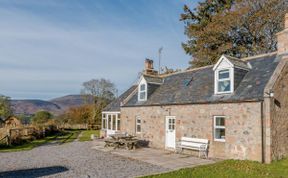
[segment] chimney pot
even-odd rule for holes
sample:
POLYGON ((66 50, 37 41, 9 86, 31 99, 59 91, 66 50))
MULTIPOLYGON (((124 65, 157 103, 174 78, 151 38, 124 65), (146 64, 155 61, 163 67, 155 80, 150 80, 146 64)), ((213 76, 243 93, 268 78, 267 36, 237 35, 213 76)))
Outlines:
POLYGON ((153 65, 153 60, 147 59, 145 61, 145 66, 144 73, 150 75, 157 75, 157 71, 154 70, 153 65))
POLYGON ((145 61, 145 70, 153 70, 153 60, 147 59, 145 61))
POLYGON ((278 54, 280 54, 287 53, 288 51, 288 13, 285 14, 284 25, 284 30, 278 33, 277 36, 277 46, 278 54))

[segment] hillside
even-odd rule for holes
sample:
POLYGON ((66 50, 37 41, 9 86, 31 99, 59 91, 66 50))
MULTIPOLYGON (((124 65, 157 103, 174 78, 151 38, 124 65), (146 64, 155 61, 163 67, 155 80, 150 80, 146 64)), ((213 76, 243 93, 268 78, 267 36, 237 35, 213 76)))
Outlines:
MULTIPOLYGON (((48 111, 56 115, 63 113, 63 112, 71 107, 75 107, 83 105, 85 103, 82 95, 67 95, 67 96, 56 98, 49 101, 39 100, 12 100, 11 103, 13 110, 15 114, 21 114, 30 115, 40 110, 43 110, 48 111)), ((90 97, 90 102, 92 101, 90 97)))
POLYGON ((87 101, 87 99, 80 95, 69 95, 65 96, 57 98, 50 100, 50 102, 55 104, 57 105, 63 110, 69 109, 71 107, 75 107, 80 106, 88 102, 91 103, 92 101, 92 97, 90 97, 87 101))

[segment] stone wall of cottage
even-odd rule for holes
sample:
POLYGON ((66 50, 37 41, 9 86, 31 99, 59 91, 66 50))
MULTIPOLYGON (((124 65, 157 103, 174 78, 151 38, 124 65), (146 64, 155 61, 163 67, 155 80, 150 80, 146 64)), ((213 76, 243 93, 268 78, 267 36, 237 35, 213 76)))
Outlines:
POLYGON ((183 136, 209 139, 210 143, 209 147, 209 157, 229 159, 247 159, 251 160, 262 161, 262 142, 261 119, 261 102, 247 102, 245 103, 210 104, 188 105, 161 106, 145 107, 125 107, 121 108, 121 129, 131 134, 135 134, 135 117, 139 115, 142 120, 142 133, 137 135, 143 139, 148 140, 151 147, 165 149, 165 116, 176 116, 176 140, 179 140, 183 136), (218 142, 213 139, 213 116, 225 116, 226 136, 226 142, 218 142))
POLYGON ((272 144, 271 143, 272 149, 272 159, 281 159, 288 156, 288 64, 286 64, 286 65, 281 73, 280 77, 275 84, 273 91, 274 91, 274 99, 271 100, 271 130, 272 140, 271 138, 272 144))

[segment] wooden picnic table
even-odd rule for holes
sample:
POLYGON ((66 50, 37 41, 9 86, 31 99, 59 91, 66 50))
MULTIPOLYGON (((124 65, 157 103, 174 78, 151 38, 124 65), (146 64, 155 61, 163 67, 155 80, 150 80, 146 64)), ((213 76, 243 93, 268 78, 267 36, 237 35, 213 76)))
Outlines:
POLYGON ((114 147, 114 149, 123 147, 130 150, 136 148, 136 145, 138 141, 139 140, 135 138, 136 136, 121 134, 116 134, 109 136, 112 138, 110 139, 105 140, 105 147, 114 147))

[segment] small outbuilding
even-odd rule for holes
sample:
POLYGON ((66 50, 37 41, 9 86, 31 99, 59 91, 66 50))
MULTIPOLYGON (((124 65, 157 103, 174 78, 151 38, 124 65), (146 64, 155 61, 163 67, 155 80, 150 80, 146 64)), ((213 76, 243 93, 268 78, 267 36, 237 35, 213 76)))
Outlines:
POLYGON ((5 127, 8 128, 15 128, 23 126, 22 125, 20 120, 14 116, 11 116, 6 119, 5 120, 5 127))

